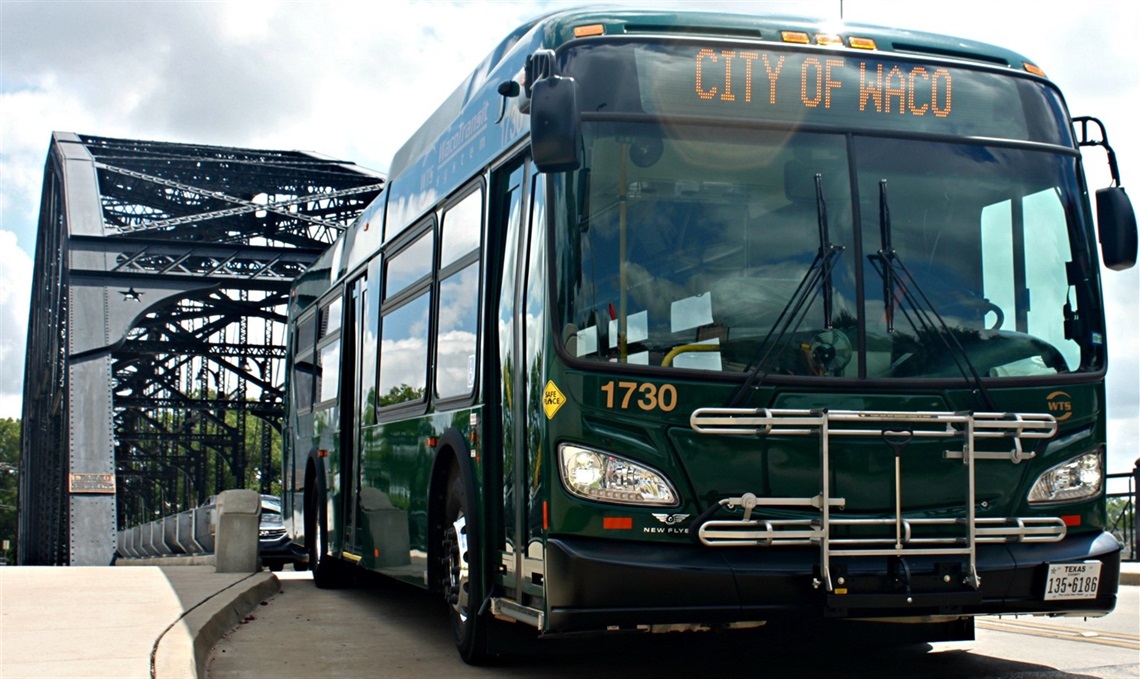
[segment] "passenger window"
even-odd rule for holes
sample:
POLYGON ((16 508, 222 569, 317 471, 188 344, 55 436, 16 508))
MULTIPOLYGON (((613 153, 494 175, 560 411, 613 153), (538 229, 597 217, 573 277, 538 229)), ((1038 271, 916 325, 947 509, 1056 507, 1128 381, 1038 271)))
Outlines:
POLYGON ((325 306, 321 311, 321 327, 320 338, 323 339, 329 334, 338 331, 341 325, 342 317, 342 301, 339 296, 325 306))
POLYGON ((432 271, 434 241, 433 232, 429 230, 413 243, 389 259, 386 266, 385 289, 385 299, 389 299, 414 283, 428 277, 432 271))
POLYGON ((297 409, 303 411, 311 409, 313 401, 313 385, 315 372, 314 359, 316 320, 317 316, 314 314, 298 323, 293 350, 294 354, 292 368, 292 397, 297 409))
POLYGON ((479 263, 475 262, 443 280, 440 285, 436 372, 436 392, 439 398, 443 399, 471 394, 475 384, 476 374, 479 274, 479 263))
POLYGON ((442 270, 472 251, 479 248, 481 238, 483 205, 482 204, 482 191, 475 191, 445 212, 442 224, 442 234, 440 268, 442 270))
POLYGON ((316 336, 316 315, 311 315, 310 317, 300 322, 298 326, 294 351, 297 354, 302 354, 310 352, 314 349, 316 336))
POLYGON ((426 389, 426 378, 428 358, 428 328, 431 294, 426 292, 407 303, 384 315, 381 328, 379 385, 378 394, 380 407, 424 400, 426 389))
POLYGON ((322 347, 318 353, 318 403, 325 403, 337 399, 340 360, 340 350, 339 341, 335 340, 322 347))
POLYGON ((313 384, 317 405, 334 401, 337 397, 339 385, 340 353, 340 329, 343 313, 342 298, 338 296, 322 306, 319 312, 320 325, 316 355, 316 364, 313 376, 313 384))
POLYGON ((482 227, 483 207, 482 191, 477 189, 443 213, 441 240, 439 306, 437 319, 435 393, 441 399, 469 396, 474 390, 477 366, 480 272, 480 247, 482 227))

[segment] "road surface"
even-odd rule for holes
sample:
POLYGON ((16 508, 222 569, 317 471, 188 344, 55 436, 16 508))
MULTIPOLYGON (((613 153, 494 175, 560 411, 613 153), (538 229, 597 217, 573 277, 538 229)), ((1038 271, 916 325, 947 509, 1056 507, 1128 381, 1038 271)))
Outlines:
POLYGON ((258 607, 246 621, 215 646, 206 676, 210 679, 345 677, 425 678, 430 677, 541 677, 553 679, 622 679, 682 677, 793 677, 902 679, 1004 677, 1016 679, 1098 677, 1135 679, 1140 673, 1140 587, 1122 587, 1117 611, 1103 619, 984 618, 977 621, 977 641, 915 645, 890 649, 837 646, 821 638, 776 639, 766 630, 745 635, 691 634, 621 636, 536 642, 539 652, 511 658, 492 668, 467 667, 455 654, 445 610, 435 597, 409 586, 381 580, 347 590, 317 590, 307 574, 284 571, 280 575, 282 592, 258 607))

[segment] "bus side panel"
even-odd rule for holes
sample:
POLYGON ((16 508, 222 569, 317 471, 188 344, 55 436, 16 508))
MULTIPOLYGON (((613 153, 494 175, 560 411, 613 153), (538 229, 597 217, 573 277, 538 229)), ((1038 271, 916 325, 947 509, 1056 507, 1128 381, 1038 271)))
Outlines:
POLYGON ((365 565, 407 582, 423 586, 427 554, 428 488, 433 451, 428 448, 426 442, 431 433, 431 423, 427 418, 416 417, 408 419, 384 423, 365 429, 362 438, 360 504, 361 527, 360 536, 365 565))

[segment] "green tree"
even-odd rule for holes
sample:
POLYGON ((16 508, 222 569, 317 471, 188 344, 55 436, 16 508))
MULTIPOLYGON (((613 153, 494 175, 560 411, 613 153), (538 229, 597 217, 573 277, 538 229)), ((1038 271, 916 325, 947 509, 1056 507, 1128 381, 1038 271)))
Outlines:
POLYGON ((21 421, 4 417, 0 422, 0 540, 8 540, 9 548, 2 553, 9 563, 13 563, 16 550, 18 491, 18 470, 20 455, 20 443, 21 421))
POLYGON ((1130 498, 1124 497, 1109 497, 1107 504, 1107 514, 1110 531, 1125 548, 1124 559, 1134 554, 1135 546, 1132 542, 1135 538, 1136 512, 1130 498))

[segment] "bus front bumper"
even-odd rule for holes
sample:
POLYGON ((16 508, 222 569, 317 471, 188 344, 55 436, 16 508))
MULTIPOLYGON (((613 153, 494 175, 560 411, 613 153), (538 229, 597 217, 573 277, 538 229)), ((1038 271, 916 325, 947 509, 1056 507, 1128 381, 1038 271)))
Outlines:
POLYGON ((925 619, 997 614, 1104 615, 1115 607, 1120 565, 1120 544, 1107 532, 1069 536, 1060 542, 978 545, 977 554, 978 590, 964 583, 963 565, 943 557, 856 557, 833 564, 834 589, 829 593, 820 581, 818 548, 714 548, 685 544, 638 543, 551 535, 546 548, 547 617, 544 631, 556 633, 636 628, 655 625, 720 625, 794 618, 925 619), (1100 561, 1099 584, 1095 598, 1044 600, 1048 564, 1100 561))

